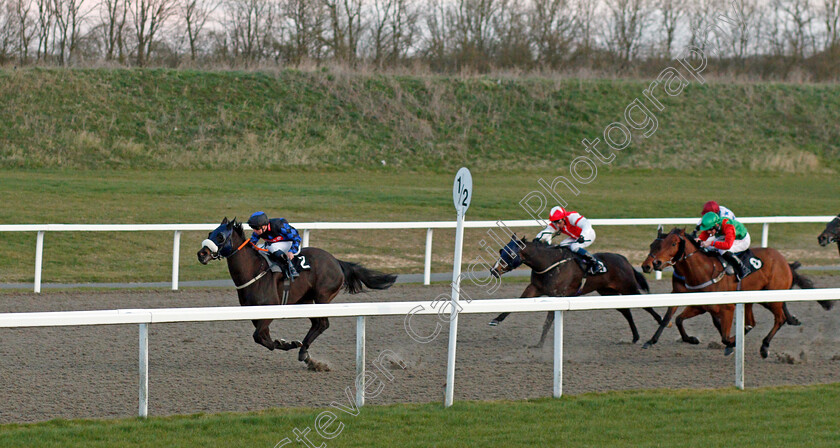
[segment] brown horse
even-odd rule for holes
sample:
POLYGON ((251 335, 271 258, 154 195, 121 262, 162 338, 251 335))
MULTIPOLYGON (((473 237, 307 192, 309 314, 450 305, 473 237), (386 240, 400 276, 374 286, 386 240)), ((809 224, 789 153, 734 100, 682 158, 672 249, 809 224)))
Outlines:
MULTIPOLYGON (((522 298, 545 296, 563 297, 583 295, 596 290, 601 295, 634 295, 641 294, 640 289, 649 292, 649 287, 643 275, 636 271, 623 255, 612 253, 599 253, 595 254, 608 267, 606 273, 586 277, 578 263, 573 261, 576 257, 570 250, 564 247, 550 246, 536 239, 532 241, 519 240, 514 236, 511 242, 500 250, 501 257, 490 271, 497 278, 523 264, 532 268, 530 283, 521 295, 522 298)), ((639 336, 630 309, 618 309, 628 322, 633 336, 633 343, 638 342, 639 336)), ((539 342, 535 347, 542 347, 554 319, 554 312, 548 312, 539 342)), ((502 313, 490 322, 490 326, 496 326, 511 313, 502 313)), ((651 308, 644 308, 659 323, 662 318, 651 308)))
MULTIPOLYGON (((200 263, 206 264, 211 260, 225 258, 242 306, 293 304, 323 304, 331 302, 344 286, 346 292, 353 294, 362 291, 363 285, 373 289, 386 289, 393 285, 397 276, 367 269, 357 264, 338 260, 326 251, 312 247, 302 248, 299 254, 304 269, 291 285, 286 302, 282 302, 283 288, 285 277, 283 273, 272 271, 267 261, 245 237, 241 223, 224 218, 219 227, 210 233, 197 254, 200 263)), ((256 320, 252 321, 256 329, 253 334, 254 341, 271 350, 278 349, 286 351, 300 347, 299 360, 306 363, 310 370, 330 370, 325 364, 312 360, 307 350, 313 341, 329 327, 328 318, 310 318, 312 325, 303 341, 272 340, 269 330, 271 319, 256 320)))
POLYGON ((838 247, 838 252, 840 252, 840 215, 839 215, 828 223, 825 230, 818 236, 818 241, 819 245, 824 247, 833 242, 836 242, 838 247))
MULTIPOLYGON (((763 263, 762 268, 743 279, 739 285, 734 276, 726 275, 723 267, 715 253, 701 249, 697 240, 683 229, 674 228, 668 235, 660 233, 650 246, 650 253, 642 265, 643 271, 660 270, 673 265, 675 274, 673 280, 674 292, 696 292, 748 290, 776 290, 789 289, 796 285, 805 288, 812 288, 813 284, 806 278, 794 272, 799 263, 790 266, 779 252, 771 248, 757 248, 752 251, 763 263)), ((735 304, 724 305, 689 306, 676 318, 676 324, 685 343, 698 344, 697 338, 687 335, 683 326, 683 320, 708 312, 713 315, 713 321, 720 332, 723 344, 728 348, 724 353, 729 354, 734 346, 734 337, 730 337, 731 326, 734 316, 735 304)), ((766 358, 770 341, 783 324, 798 322, 787 311, 784 303, 780 302, 760 303, 774 314, 774 325, 763 341, 760 351, 761 357, 766 358)), ((649 346, 655 343, 676 308, 672 307, 668 311, 654 337, 645 345, 649 346)), ((751 329, 755 324, 751 304, 745 304, 745 325, 751 329)))

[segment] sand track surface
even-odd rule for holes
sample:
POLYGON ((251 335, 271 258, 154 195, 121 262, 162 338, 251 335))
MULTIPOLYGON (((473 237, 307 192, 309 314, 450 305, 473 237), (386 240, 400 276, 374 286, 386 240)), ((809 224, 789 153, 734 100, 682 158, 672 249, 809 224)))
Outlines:
MULTIPOLYGON (((297 359, 297 352, 270 351, 252 341, 253 325, 246 321, 150 325, 150 415, 256 410, 274 407, 304 406, 323 407, 334 401, 347 403, 347 388, 354 395, 355 355, 355 318, 336 318, 309 351, 315 359, 329 363, 331 372, 310 372, 297 359)), ((56 418, 103 418, 136 416, 138 403, 138 325, 0 329, 0 423, 41 421, 56 418)), ((701 340, 699 346, 681 343, 675 327, 666 330, 656 347, 644 351, 640 345, 656 330, 654 320, 642 310, 632 311, 643 340, 633 345, 627 323, 616 310, 565 313, 564 394, 627 389, 731 387, 734 380, 734 359, 724 355, 708 314, 686 321, 687 330, 701 340)), ((552 395, 552 349, 550 341, 541 349, 528 348, 536 342, 546 313, 514 313, 498 327, 487 326, 493 315, 464 315, 460 316, 455 400, 522 399, 552 395)), ((771 343, 769 359, 759 358, 759 345, 773 322, 769 311, 756 308, 757 327, 746 337, 746 387, 840 382, 840 306, 827 313, 815 303, 792 303, 789 308, 804 324, 799 327, 784 326, 771 343)), ((370 364, 387 349, 399 355, 407 368, 390 363, 393 381, 384 380, 379 396, 367 398, 367 404, 441 401, 444 393, 448 324, 432 342, 420 344, 406 334, 403 317, 372 317, 367 320, 367 371, 384 376, 370 364)), ((14 293, 0 294, 0 312, 9 312, 143 308, 237 306, 234 289, 193 289, 175 292, 141 291, 14 293)), ((339 296, 335 302, 399 301, 413 300, 430 302, 449 289, 445 286, 395 285, 391 290, 339 296)), ((309 320, 274 321, 270 327, 274 338, 302 339, 309 327, 309 320)), ((468 291, 474 299, 517 297, 526 284, 509 282, 492 295, 474 288, 468 291)), ((416 333, 431 334, 437 321, 435 316, 418 316, 411 321, 416 333)), ((818 287, 840 287, 840 277, 812 276, 818 287)), ((670 292, 670 282, 649 280, 655 293, 670 292)))

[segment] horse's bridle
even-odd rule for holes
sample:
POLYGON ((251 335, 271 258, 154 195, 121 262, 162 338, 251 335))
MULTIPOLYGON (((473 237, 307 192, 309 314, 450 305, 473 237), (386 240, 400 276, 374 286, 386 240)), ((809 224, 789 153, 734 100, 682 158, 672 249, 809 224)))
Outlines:
POLYGON ((202 246, 208 248, 211 252, 209 257, 213 260, 217 260, 230 257, 234 255, 250 242, 250 240, 245 240, 240 246, 235 249, 232 249, 232 245, 229 244, 233 233, 233 229, 230 232, 221 244, 221 249, 210 238, 206 239, 202 242, 202 246), (223 255, 222 251, 227 247, 231 247, 232 252, 223 255))

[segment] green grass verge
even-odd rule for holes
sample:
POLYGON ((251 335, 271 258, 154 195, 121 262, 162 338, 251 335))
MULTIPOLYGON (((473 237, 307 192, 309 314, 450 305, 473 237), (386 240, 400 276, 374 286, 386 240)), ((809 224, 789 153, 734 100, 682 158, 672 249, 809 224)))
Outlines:
MULTIPOLYGON (((641 168, 736 169, 784 172, 819 172, 840 167, 840 85, 691 83, 677 96, 666 95, 661 85, 653 90, 662 107, 661 112, 642 94, 651 81, 516 78, 512 79, 352 75, 288 70, 274 73, 128 69, 34 69, 0 70, 0 123, 0 166, 10 168, 64 167, 78 169, 129 168, 219 169, 225 167, 285 171, 300 167, 348 170, 382 168, 389 169, 452 170, 467 162, 475 169, 565 168, 576 155, 585 154, 580 140, 601 138, 608 124, 622 120, 627 107, 637 98, 656 114, 657 130, 647 138, 635 131, 629 148, 617 152, 616 166, 641 168)), ((638 109, 632 119, 641 120, 638 109)))
MULTIPOLYGON (((417 221, 454 219, 451 191, 454 173, 414 172, 335 172, 175 171, 142 170, 120 171, 0 170, 0 194, 6 199, 0 211, 0 222, 10 224, 65 223, 216 223, 226 216, 244 218, 257 209, 298 222, 349 221, 417 221)), ((576 197, 566 194, 573 208, 592 218, 695 217, 706 200, 713 198, 735 210, 740 216, 789 215, 835 215, 840 209, 840 200, 831 186, 837 181, 830 175, 761 174, 734 172, 669 173, 664 171, 605 170, 576 197)), ((45 235, 44 282, 169 281, 171 274, 172 234, 165 232, 53 232, 45 235)), ((363 262, 370 267, 398 272, 422 273, 425 238, 424 230, 394 230, 390 231, 313 231, 310 244, 324 248, 343 259, 363 262)), ((505 171, 473 170, 474 198, 466 218, 471 220, 528 219, 528 215, 518 204, 529 192, 539 189, 538 179, 552 180, 559 173, 553 170, 505 171)), ((837 247, 820 248, 815 241, 825 224, 770 225, 770 243, 788 256, 813 265, 837 264, 837 247)), ((1 282, 31 282, 34 275, 35 233, 2 233, 0 239, 5 255, 0 258, 1 282)), ((601 227, 594 250, 623 252, 634 264, 642 260, 655 233, 651 227, 601 227)), ((195 253, 206 232, 186 232, 181 239, 181 280, 222 279, 228 276, 224 262, 203 266, 196 262, 195 253)), ((455 231, 439 230, 434 233, 433 272, 451 270, 455 231)), ((467 229, 464 260, 472 260, 483 253, 477 245, 482 238, 489 240, 485 229, 467 229)), ((760 243, 761 226, 749 224, 755 246, 760 243)), ((520 229, 526 236, 536 234, 537 228, 520 229)))
POLYGON ((0 425, 0 447, 83 447, 88 448, 122 446, 203 448, 212 447, 274 447, 287 437, 291 442, 288 446, 305 446, 295 440, 294 429, 304 432, 309 428, 308 437, 313 446, 340 447, 447 447, 480 446, 529 447, 538 446, 587 447, 683 447, 698 448, 728 446, 751 447, 786 446, 837 447, 840 441, 837 423, 840 419, 840 384, 760 389, 742 391, 730 390, 618 392, 516 402, 458 402, 447 410, 436 404, 419 404, 364 407, 356 417, 333 408, 273 410, 246 414, 201 415, 106 421, 53 421, 36 424, 0 425), (337 418, 325 431, 337 433, 332 439, 323 439, 314 428, 316 417, 324 411, 332 411, 337 418))

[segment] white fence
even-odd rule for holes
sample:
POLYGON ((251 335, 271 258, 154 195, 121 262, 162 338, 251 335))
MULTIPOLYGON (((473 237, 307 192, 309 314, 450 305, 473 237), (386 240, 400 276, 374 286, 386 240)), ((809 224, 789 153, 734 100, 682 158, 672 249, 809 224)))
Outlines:
MULTIPOLYGON (((172 290, 177 290, 179 279, 180 239, 182 231, 209 231, 215 229, 219 224, 127 224, 105 225, 46 224, 44 225, 0 225, 0 232, 37 232, 35 262, 34 291, 39 293, 41 289, 44 236, 46 232, 95 232, 104 231, 111 232, 134 231, 174 231, 172 262, 172 290)), ((431 276, 432 242, 434 229, 455 229, 456 221, 429 221, 427 222, 362 222, 340 223, 294 223, 295 227, 302 231, 303 246, 308 246, 311 230, 367 230, 390 229, 426 229, 426 236, 424 270, 424 284, 429 285, 431 276)), ((798 216, 754 217, 738 218, 743 224, 763 224, 761 246, 767 247, 769 232, 769 225, 775 223, 827 223, 833 219, 833 216, 798 216)), ((694 225, 698 218, 645 218, 641 219, 591 219, 593 226, 645 226, 694 225)), ((500 226, 498 221, 468 221, 464 223, 464 228, 494 228, 500 226)), ((541 226, 537 220, 514 220, 503 222, 506 227, 536 227, 541 226)), ((662 274, 657 273, 655 278, 660 279, 662 274)))
MULTIPOLYGON (((364 404, 365 354, 365 317, 370 316, 416 315, 421 314, 439 314, 439 310, 421 305, 429 302, 394 302, 390 303, 371 303, 274 306, 113 310, 60 312, 0 313, 0 327, 28 327, 127 324, 139 324, 139 416, 148 416, 148 325, 155 323, 303 318, 314 317, 357 317, 356 402, 359 407, 364 404)), ((744 318, 743 303, 786 301, 840 300, 840 288, 828 289, 672 294, 563 298, 505 299, 475 300, 469 303, 461 302, 462 310, 457 313, 484 313, 555 311, 553 386, 553 395, 559 398, 562 394, 563 311, 569 311, 737 303, 735 332, 736 342, 735 365, 735 384, 739 389, 744 389, 744 318)), ((449 334, 453 341, 457 339, 457 331, 449 334)))

